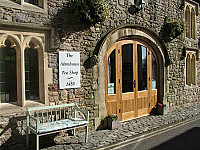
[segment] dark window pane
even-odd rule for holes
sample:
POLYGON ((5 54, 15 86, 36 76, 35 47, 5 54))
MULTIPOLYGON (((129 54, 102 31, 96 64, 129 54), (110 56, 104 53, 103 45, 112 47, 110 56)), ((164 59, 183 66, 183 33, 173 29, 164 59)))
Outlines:
POLYGON ((190 65, 191 67, 191 61, 190 56, 188 53, 186 60, 186 83, 187 85, 191 85, 191 80, 190 73, 191 75, 190 71, 191 73, 190 67, 191 69, 190 65))
POLYGON ((34 100, 38 99, 39 95, 39 79, 38 62, 38 53, 36 49, 30 48, 25 50, 25 89, 26 99, 33 100, 34 100))
POLYGON ((0 48, 0 102, 3 103, 12 102, 16 102, 17 100, 17 87, 16 70, 16 56, 15 49, 11 48, 10 47, 11 44, 8 40, 5 42, 6 46, 5 48, 0 48))
POLYGON ((137 46, 138 62, 138 91, 147 90, 147 48, 143 46, 138 44, 137 46))
POLYGON ((133 92, 133 44, 126 44, 122 46, 122 92, 124 93, 129 92, 133 92))
POLYGON ((196 66, 195 68, 196 65, 195 64, 196 58, 194 54, 192 55, 191 64, 191 82, 194 86, 196 83, 196 66))
POLYGON ((24 2, 29 3, 34 5, 38 5, 38 0, 24 0, 24 2))
POLYGON ((108 72, 107 70, 108 80, 108 94, 116 94, 116 65, 115 60, 116 62, 115 54, 115 50, 113 50, 108 59, 108 65, 107 63, 108 67, 107 65, 108 70, 107 68, 108 72))

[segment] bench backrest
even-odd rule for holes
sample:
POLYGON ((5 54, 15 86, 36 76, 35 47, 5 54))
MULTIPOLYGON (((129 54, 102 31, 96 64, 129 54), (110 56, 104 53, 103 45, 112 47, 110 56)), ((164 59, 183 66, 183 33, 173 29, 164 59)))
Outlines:
POLYGON ((79 112, 79 108, 77 107, 76 103, 69 103, 71 104, 66 104, 50 106, 46 106, 33 108, 27 108, 27 115, 29 115, 39 120, 40 123, 50 122, 60 120, 66 119, 79 117, 80 118, 85 119, 85 118, 84 114, 80 113, 77 112, 79 112))

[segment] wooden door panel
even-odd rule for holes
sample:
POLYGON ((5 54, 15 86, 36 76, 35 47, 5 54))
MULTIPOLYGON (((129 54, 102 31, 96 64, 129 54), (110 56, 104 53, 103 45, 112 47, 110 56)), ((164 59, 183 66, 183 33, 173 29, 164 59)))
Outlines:
POLYGON ((122 106, 122 117, 121 119, 122 121, 131 119, 135 117, 134 104, 135 104, 134 93, 125 93, 127 94, 122 94, 122 102, 121 100, 122 106))
POLYGON ((133 86, 134 74, 134 54, 133 50, 134 46, 133 42, 127 40, 126 42, 122 43, 121 44, 121 49, 119 62, 117 63, 120 63, 119 69, 120 67, 120 78, 122 82, 121 83, 121 89, 120 93, 122 94, 121 97, 121 119, 122 121, 134 118, 135 116, 134 108, 135 102, 134 90, 133 86))
POLYGON ((151 109, 156 106, 157 102, 157 89, 153 89, 152 92, 150 104, 151 104, 151 109))
POLYGON ((115 95, 108 95, 107 98, 107 102, 110 102, 117 101, 117 96, 115 95))
POLYGON ((138 107, 137 106, 138 110, 138 116, 140 116, 148 114, 148 91, 140 91, 139 93, 138 91, 137 105, 138 107))
POLYGON ((123 114, 125 112, 134 111, 134 93, 125 93, 127 94, 122 94, 122 108, 123 114))
POLYGON ((138 94, 138 98, 147 97, 148 95, 148 91, 139 91, 138 94))
POLYGON ((134 93, 123 93, 122 95, 122 99, 125 100, 130 99, 134 99, 134 93))
POLYGON ((143 108, 145 109, 139 109, 138 112, 138 116, 148 115, 149 113, 148 112, 148 108, 143 108))
POLYGON ((128 120, 132 119, 136 117, 135 115, 135 111, 131 111, 123 113, 122 114, 122 121, 128 120))
POLYGON ((111 102, 107 102, 107 108, 108 106, 107 111, 107 113, 110 114, 117 114, 118 110, 117 112, 117 101, 113 101, 111 102))

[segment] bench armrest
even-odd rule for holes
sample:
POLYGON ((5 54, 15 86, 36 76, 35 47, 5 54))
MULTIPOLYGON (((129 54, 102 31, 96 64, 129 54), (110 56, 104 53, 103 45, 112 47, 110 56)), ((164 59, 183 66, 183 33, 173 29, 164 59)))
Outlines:
POLYGON ((38 132, 39 123, 39 119, 32 116, 28 110, 26 114, 27 116, 27 126, 33 129, 37 132, 38 132), (30 124, 32 119, 33 122, 34 120, 34 123, 30 124))
POLYGON ((36 122, 39 120, 31 115, 29 117, 36 122))
POLYGON ((89 121, 89 111, 81 109, 75 104, 75 110, 79 111, 83 113, 86 119, 86 121, 90 122, 89 121))

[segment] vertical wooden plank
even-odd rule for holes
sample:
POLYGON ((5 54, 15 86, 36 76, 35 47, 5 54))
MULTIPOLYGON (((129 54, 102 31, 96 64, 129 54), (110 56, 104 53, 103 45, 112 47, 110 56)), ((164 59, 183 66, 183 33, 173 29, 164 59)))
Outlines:
POLYGON ((61 116, 61 108, 59 108, 60 114, 60 115, 59 119, 63 118, 61 116))
POLYGON ((116 52, 116 66, 119 66, 115 69, 117 69, 116 73, 117 79, 117 104, 118 108, 117 106, 118 110, 117 113, 119 116, 120 120, 122 120, 122 114, 124 110, 122 99, 122 54, 121 54, 122 52, 121 43, 118 43, 116 46, 117 51, 116 52), (119 113, 119 109, 121 110, 119 113))
POLYGON ((46 114, 46 122, 49 122, 50 121, 48 117, 49 117, 49 111, 47 109, 46 114))
POLYGON ((64 119, 66 119, 66 108, 64 108, 64 119))
POLYGON ((44 122, 44 116, 43 109, 41 113, 42 113, 42 120, 41 120, 43 124, 44 122))
POLYGON ((105 77, 104 75, 105 79, 105 102, 107 111, 107 115, 109 115, 109 111, 108 102, 108 97, 107 99, 108 93, 107 91, 108 89, 107 85, 108 83, 107 84, 108 80, 107 76, 108 70, 107 66, 108 60, 108 54, 107 52, 104 63, 105 73, 105 77))
POLYGON ((134 90, 135 95, 134 93, 135 99, 135 115, 137 118, 138 114, 138 106, 139 108, 138 101, 139 101, 138 94, 138 73, 137 75, 138 71, 138 63, 137 54, 138 56, 137 51, 137 43, 135 40, 134 45, 134 52, 133 50, 134 56, 134 63, 135 61, 134 66, 134 78, 136 82, 136 86, 134 90))
POLYGON ((51 112, 51 119, 50 117, 51 121, 53 121, 53 117, 52 108, 50 114, 51 112))
POLYGON ((152 98, 151 100, 152 96, 152 53, 148 47, 147 51, 148 49, 148 66, 147 64, 148 68, 148 98, 147 105, 148 111, 150 114, 152 103, 152 98), (149 108, 149 104, 150 102, 150 106, 149 108))

